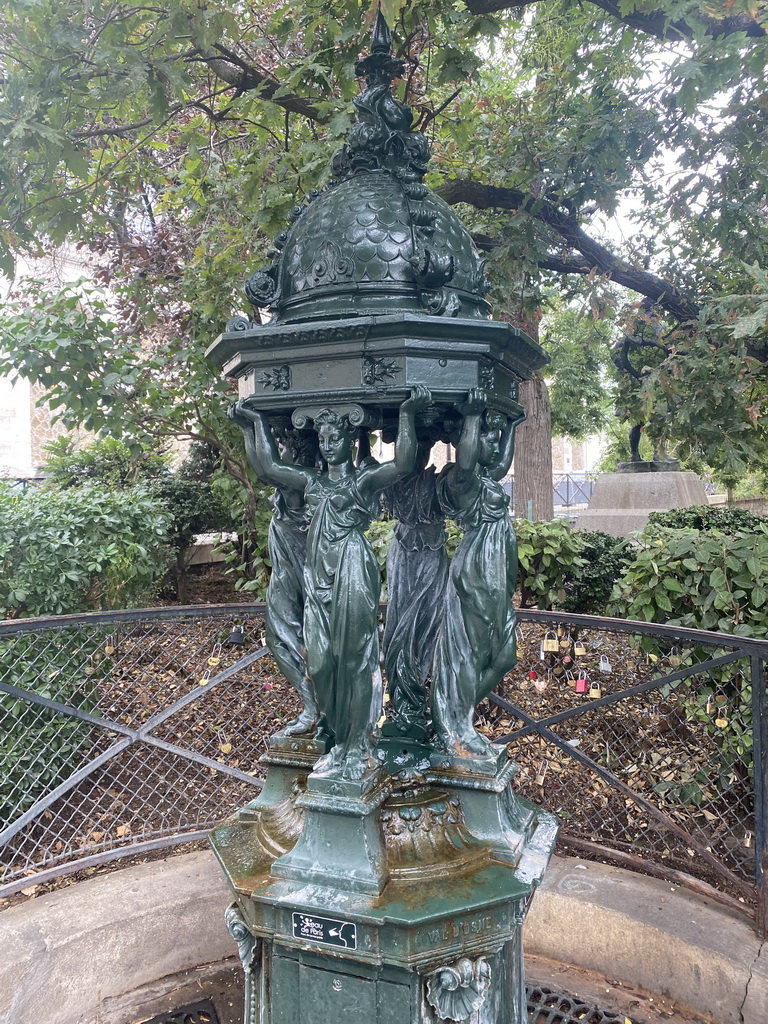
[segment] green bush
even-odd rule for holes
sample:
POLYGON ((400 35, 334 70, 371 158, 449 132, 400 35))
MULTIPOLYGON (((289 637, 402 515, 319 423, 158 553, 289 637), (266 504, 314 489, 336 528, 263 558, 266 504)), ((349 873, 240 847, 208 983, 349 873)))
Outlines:
POLYGON ((567 581, 582 572, 586 564, 581 555, 583 544, 580 536, 566 520, 536 521, 522 519, 514 521, 518 545, 519 569, 518 577, 522 607, 536 606, 543 608, 562 607, 567 597, 567 581))
POLYGON ((768 524, 768 516, 757 514, 745 509, 726 506, 693 506, 685 508, 675 509, 663 512, 650 512, 648 525, 673 529, 716 530, 726 533, 754 530, 762 524, 768 524))
POLYGON ((71 436, 64 436, 47 443, 44 447, 46 455, 44 469, 50 481, 63 488, 75 487, 91 483, 100 483, 111 488, 122 488, 136 483, 159 478, 169 473, 169 457, 164 451, 139 447, 134 450, 122 441, 111 437, 102 438, 79 448, 71 436))
POLYGON ((20 495, 5 487, 0 488, 0 617, 20 617, 74 613, 95 609, 130 607, 151 598, 154 584, 167 567, 166 546, 169 517, 151 493, 141 487, 110 492, 93 485, 65 490, 33 488, 20 495))
POLYGON ((644 531, 634 559, 615 588, 611 600, 612 613, 624 617, 761 638, 768 636, 768 524, 761 524, 752 531, 723 532, 650 526, 644 531))
POLYGON ((564 610, 575 613, 605 615, 614 585, 622 576, 634 556, 634 546, 624 538, 615 538, 601 531, 576 531, 582 545, 579 551, 580 564, 573 563, 565 572, 563 578, 565 597, 559 606, 564 610))

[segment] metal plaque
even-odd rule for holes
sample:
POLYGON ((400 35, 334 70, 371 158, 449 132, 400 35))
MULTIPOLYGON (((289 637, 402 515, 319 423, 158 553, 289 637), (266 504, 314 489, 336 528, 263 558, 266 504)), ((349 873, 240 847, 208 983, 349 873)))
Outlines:
POLYGON ((356 925, 340 920, 320 917, 295 911, 292 915, 292 930, 294 938, 326 943, 332 945, 352 950, 357 948, 356 925))

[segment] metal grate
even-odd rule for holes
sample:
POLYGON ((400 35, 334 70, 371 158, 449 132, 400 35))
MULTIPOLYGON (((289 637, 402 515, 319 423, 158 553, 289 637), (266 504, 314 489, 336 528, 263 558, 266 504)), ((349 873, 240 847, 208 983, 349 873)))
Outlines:
POLYGON ((178 1009, 172 1010, 154 1017, 146 1021, 137 1022, 137 1024, 219 1024, 219 1020, 213 1003, 207 1000, 188 1005, 178 1009))
POLYGON ((526 986, 527 1006, 530 1024, 634 1024, 622 1013, 600 1009, 594 1004, 585 1001, 577 996, 554 990, 544 985, 526 986))

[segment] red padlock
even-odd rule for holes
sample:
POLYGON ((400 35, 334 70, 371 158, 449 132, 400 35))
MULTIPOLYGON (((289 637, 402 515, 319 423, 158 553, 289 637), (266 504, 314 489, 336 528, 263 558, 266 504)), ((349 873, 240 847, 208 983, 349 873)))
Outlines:
POLYGON ((537 677, 537 673, 533 669, 529 671, 529 679, 531 680, 535 680, 539 677, 537 677))
POLYGON ((588 692, 589 685, 586 675, 581 674, 576 678, 575 689, 576 693, 580 694, 584 694, 588 692))

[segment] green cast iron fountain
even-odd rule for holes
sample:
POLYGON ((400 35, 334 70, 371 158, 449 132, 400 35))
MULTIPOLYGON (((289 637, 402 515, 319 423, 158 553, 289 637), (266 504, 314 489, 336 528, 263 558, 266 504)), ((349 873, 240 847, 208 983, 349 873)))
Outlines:
POLYGON ((277 664, 303 700, 303 711, 271 739, 262 794, 210 836, 235 897, 226 919, 246 971, 246 1024, 435 1024, 439 1021, 521 1024, 526 1020, 521 937, 523 920, 552 851, 558 827, 553 817, 512 791, 515 763, 474 729, 473 709, 515 664, 515 621, 511 598, 518 568, 514 535, 501 480, 512 462, 516 426, 523 418, 517 387, 547 360, 536 342, 507 324, 491 320, 482 260, 456 214, 423 184, 430 147, 390 88, 404 66, 391 55, 390 31, 379 13, 369 54, 355 68, 367 85, 355 102, 358 118, 334 163, 332 183, 294 211, 292 226, 276 239, 271 266, 250 276, 245 291, 254 307, 272 314, 267 324, 237 317, 209 352, 239 382, 240 400, 229 413, 244 431, 249 460, 260 477, 276 487, 269 541, 273 571, 267 597, 266 638, 277 664), (389 609, 382 643, 390 703, 384 704, 378 632, 380 573, 365 532, 382 501, 398 523, 388 557, 389 609), (436 440, 453 442, 457 459, 438 473, 426 462, 436 440), (450 565, 444 549, 444 517, 457 519, 465 533, 450 565), (395 442, 395 459, 377 463, 367 446, 371 430, 395 442))

